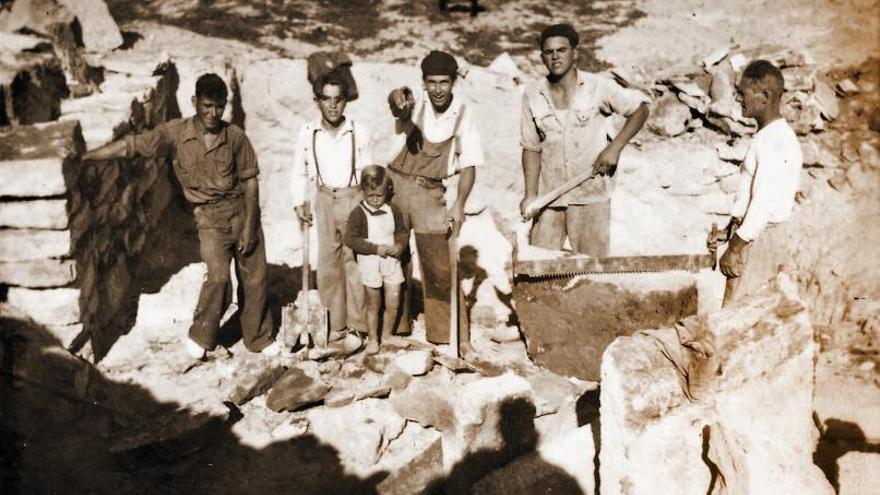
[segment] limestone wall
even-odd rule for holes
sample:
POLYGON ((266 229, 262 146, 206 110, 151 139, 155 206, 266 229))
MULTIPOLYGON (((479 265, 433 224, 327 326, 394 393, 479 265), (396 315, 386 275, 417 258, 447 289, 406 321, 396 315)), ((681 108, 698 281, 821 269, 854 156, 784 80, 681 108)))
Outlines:
POLYGON ((86 146, 90 149, 180 115, 175 98, 178 77, 174 64, 166 63, 145 73, 108 73, 99 91, 90 96, 63 101, 61 121, 48 124, 0 127, 0 284, 8 286, 2 308, 8 312, 17 312, 50 326, 65 346, 80 349, 90 342, 90 354, 99 359, 134 318, 132 295, 134 273, 149 238, 161 235, 157 229, 176 193, 165 160, 119 160, 104 162, 83 162, 79 159, 86 146))
POLYGON ((728 309, 708 316, 704 326, 714 339, 720 367, 693 403, 685 397, 673 366, 659 351, 655 339, 643 335, 619 338, 606 351, 602 361, 600 478, 602 493, 643 494, 654 493, 707 494, 725 485, 728 493, 832 493, 832 489, 812 460, 817 433, 811 419, 815 347, 807 310, 797 297, 797 286, 783 274, 774 287, 768 288, 745 307, 728 309))

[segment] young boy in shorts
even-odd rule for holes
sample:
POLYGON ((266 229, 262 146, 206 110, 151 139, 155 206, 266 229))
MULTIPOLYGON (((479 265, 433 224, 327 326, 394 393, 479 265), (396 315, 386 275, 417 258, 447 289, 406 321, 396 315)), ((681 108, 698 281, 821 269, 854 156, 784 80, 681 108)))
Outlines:
POLYGON ((359 270, 366 292, 366 317, 368 332, 367 354, 376 354, 379 350, 378 327, 382 293, 384 288, 384 310, 382 332, 382 341, 391 336, 398 314, 401 285, 404 281, 400 258, 409 243, 409 226, 406 218, 398 207, 389 202, 392 189, 392 183, 384 168, 371 164, 362 171, 360 182, 363 199, 351 212, 348 219, 344 243, 355 253, 359 270))

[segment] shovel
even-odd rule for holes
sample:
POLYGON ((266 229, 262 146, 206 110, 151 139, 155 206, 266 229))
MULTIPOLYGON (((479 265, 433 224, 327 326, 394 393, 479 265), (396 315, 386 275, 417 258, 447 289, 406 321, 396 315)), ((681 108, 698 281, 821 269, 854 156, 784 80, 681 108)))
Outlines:
MULTIPOLYGON (((309 345, 309 338, 315 345, 323 347, 327 345, 329 334, 329 323, 326 309, 319 302, 311 303, 310 278, 310 237, 309 233, 310 225, 305 222, 300 222, 302 243, 302 280, 301 289, 294 304, 297 310, 294 314, 294 321, 292 325, 285 326, 284 342, 286 347, 293 347, 298 341, 304 345, 309 345)), ((309 211, 309 202, 303 204, 304 210, 309 211)))

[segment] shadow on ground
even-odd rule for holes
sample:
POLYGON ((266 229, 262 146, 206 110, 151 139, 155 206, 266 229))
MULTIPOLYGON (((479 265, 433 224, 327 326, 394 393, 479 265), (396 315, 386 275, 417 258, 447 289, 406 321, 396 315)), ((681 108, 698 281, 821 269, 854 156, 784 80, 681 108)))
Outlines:
POLYGON ((369 494, 384 474, 365 480, 344 473, 336 450, 308 434, 257 449, 242 445, 230 428, 242 416, 234 409, 227 419, 204 420, 204 413, 178 409, 178 404, 158 402, 147 390, 135 385, 107 380, 90 364, 66 352, 45 329, 25 322, 2 318, 0 324, 4 331, 0 337, 0 480, 3 494, 83 493, 102 494, 208 493, 213 494, 249 494, 290 493, 313 494, 369 494), (202 425, 188 433, 151 442, 126 450, 123 441, 135 437, 134 433, 149 431, 170 417, 176 423, 191 421, 202 425))
POLYGON ((832 418, 826 421, 820 438, 813 455, 813 461, 823 472, 837 493, 840 487, 838 460, 849 452, 880 453, 880 442, 869 442, 860 426, 854 423, 832 418))

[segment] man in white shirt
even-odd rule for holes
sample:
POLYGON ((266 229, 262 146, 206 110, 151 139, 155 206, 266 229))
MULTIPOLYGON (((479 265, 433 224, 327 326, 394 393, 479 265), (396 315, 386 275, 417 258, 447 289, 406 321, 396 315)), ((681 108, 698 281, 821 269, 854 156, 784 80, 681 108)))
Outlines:
MULTIPOLYGON (((475 180, 475 169, 485 161, 480 137, 473 119, 474 108, 466 106, 461 99, 455 99, 452 90, 457 77, 458 66, 453 56, 442 51, 432 51, 421 62, 424 90, 416 95, 407 87, 396 88, 389 96, 389 103, 396 120, 394 149, 401 150, 388 166, 394 186, 393 201, 411 220, 421 267, 427 340, 434 343, 447 343, 449 339, 451 278, 450 251, 459 247, 451 244, 464 219, 464 207, 475 180), (444 179, 460 174, 456 199, 447 210, 444 179)), ((469 330, 464 300, 459 292, 459 316, 461 351, 467 354, 469 330)), ((405 333, 409 325, 409 295, 407 290, 404 299, 402 321, 398 333, 405 333)), ((411 289, 411 265, 404 265, 408 285, 411 289)))
POLYGON ((338 338, 345 329, 363 332, 367 329, 364 313, 365 296, 354 255, 343 243, 347 219, 361 198, 358 181, 361 170, 372 163, 369 130, 363 125, 345 117, 344 112, 349 94, 349 89, 344 79, 332 72, 318 77, 313 86, 315 100, 321 113, 321 118, 305 124, 299 133, 294 154, 292 195, 296 213, 300 221, 311 225, 313 220, 308 201, 312 200, 318 236, 317 284, 322 303, 329 310, 331 336, 338 338))
POLYGON ((783 235, 776 227, 790 218, 799 184, 803 158, 800 145, 794 132, 781 115, 780 103, 784 88, 784 81, 780 70, 767 61, 758 60, 750 63, 744 70, 738 89, 744 116, 755 118, 760 129, 754 136, 741 167, 739 184, 728 230, 730 236, 727 250, 720 260, 721 271, 728 277, 724 300, 724 306, 741 299, 762 285, 775 275, 779 263, 785 263, 784 249, 775 246, 783 235))

